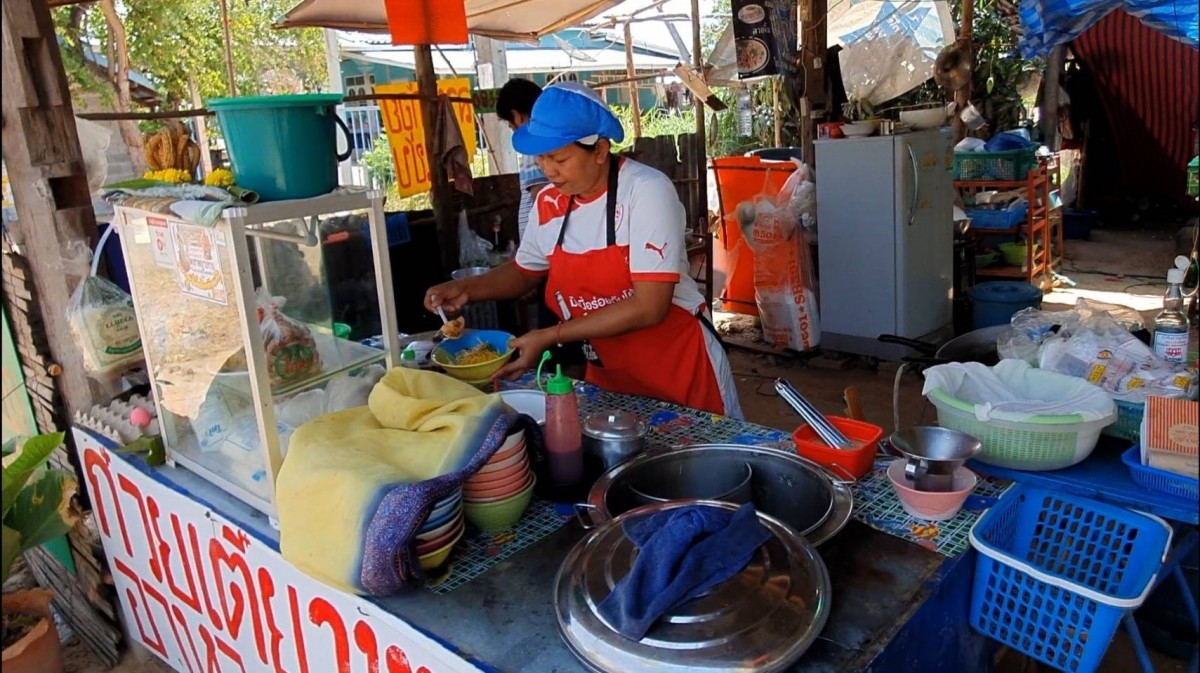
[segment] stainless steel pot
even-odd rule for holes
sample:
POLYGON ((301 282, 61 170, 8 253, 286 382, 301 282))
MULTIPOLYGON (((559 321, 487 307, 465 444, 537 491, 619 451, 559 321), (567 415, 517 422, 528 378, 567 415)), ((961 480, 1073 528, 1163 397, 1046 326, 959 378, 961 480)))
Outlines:
POLYGON ((628 486, 638 505, 659 503, 687 499, 703 499, 744 505, 752 500, 752 483, 753 471, 748 464, 739 469, 727 471, 678 471, 670 462, 662 461, 651 465, 647 472, 628 486))
POLYGON ((610 469, 644 451, 648 426, 642 419, 632 413, 614 410, 594 413, 587 417, 582 428, 584 451, 593 454, 601 459, 606 469, 610 469))
MULTIPOLYGON (((751 499, 757 509, 786 523, 814 544, 820 544, 833 536, 847 523, 853 507, 853 498, 847 483, 821 467, 790 452, 766 447, 725 444, 711 444, 655 449, 644 453, 605 472, 590 489, 587 503, 576 506, 580 521, 587 528, 594 527, 642 504, 631 487, 645 484, 650 479, 670 479, 678 484, 695 483, 692 475, 724 472, 738 474, 748 465, 751 471, 751 499)), ((680 497, 689 497, 678 487, 673 493, 680 497)))
POLYGON ((678 508, 699 505, 735 510, 737 505, 715 501, 683 500, 638 507, 594 529, 567 554, 554 581, 554 601, 559 633, 571 651, 590 672, 609 673, 652 671, 663 673, 695 673, 737 671, 786 671, 813 644, 826 623, 831 607, 831 587, 826 566, 812 544, 785 523, 760 511, 758 520, 771 534, 767 542, 755 551, 746 568, 697 597, 667 611, 644 638, 635 642, 620 635, 599 615, 597 607, 631 570, 639 552, 624 532, 624 522, 678 508))

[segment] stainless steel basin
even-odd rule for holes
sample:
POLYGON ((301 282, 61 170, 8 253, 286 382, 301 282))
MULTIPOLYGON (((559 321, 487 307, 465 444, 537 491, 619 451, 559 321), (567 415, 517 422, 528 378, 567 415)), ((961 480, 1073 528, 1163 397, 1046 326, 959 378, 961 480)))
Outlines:
POLYGON ((819 466, 792 453, 767 447, 713 444, 651 450, 605 472, 590 489, 587 503, 579 508, 580 520, 588 527, 597 525, 644 504, 633 487, 644 490, 656 482, 669 481, 667 485, 660 485, 655 492, 670 492, 675 498, 711 498, 713 494, 689 493, 686 486, 708 484, 705 474, 744 475, 749 466, 751 498, 757 509, 782 521, 815 544, 820 544, 838 532, 847 522, 853 506, 852 494, 846 484, 819 466))

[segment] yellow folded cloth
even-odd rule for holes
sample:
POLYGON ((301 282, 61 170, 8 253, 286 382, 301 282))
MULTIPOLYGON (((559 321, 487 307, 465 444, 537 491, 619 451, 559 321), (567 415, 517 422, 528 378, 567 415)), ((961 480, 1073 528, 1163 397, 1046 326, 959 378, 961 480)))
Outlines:
POLYGON ((442 374, 406 368, 394 368, 374 387, 367 405, 318 417, 300 426, 292 436, 276 485, 282 557, 313 577, 346 591, 379 595, 403 589, 415 578, 401 576, 398 566, 410 565, 419 580, 419 563, 401 563, 406 552, 412 552, 412 537, 436 500, 450 493, 491 456, 516 421, 496 396, 485 395, 473 387, 442 374))

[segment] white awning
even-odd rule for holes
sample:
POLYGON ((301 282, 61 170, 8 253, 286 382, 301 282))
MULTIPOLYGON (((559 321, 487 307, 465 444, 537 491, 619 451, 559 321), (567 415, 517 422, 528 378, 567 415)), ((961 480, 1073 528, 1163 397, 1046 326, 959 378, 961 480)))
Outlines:
MULTIPOLYGON (((543 36, 567 27, 578 25, 619 4, 622 0, 440 0, 445 1, 464 1, 469 33, 510 41, 533 42, 543 36)), ((277 28, 296 27, 317 27, 369 32, 387 32, 387 17, 383 0, 304 0, 289 11, 275 24, 277 28)))

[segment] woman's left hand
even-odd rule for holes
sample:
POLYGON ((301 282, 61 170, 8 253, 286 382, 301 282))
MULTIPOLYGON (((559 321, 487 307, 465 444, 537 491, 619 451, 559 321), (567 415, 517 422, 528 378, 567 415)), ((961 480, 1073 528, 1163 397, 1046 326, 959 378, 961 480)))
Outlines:
POLYGON ((510 340, 509 346, 518 352, 517 357, 496 372, 492 378, 498 379, 511 380, 518 378, 528 370, 536 367, 545 351, 556 344, 556 338, 553 329, 532 330, 525 335, 510 340))

